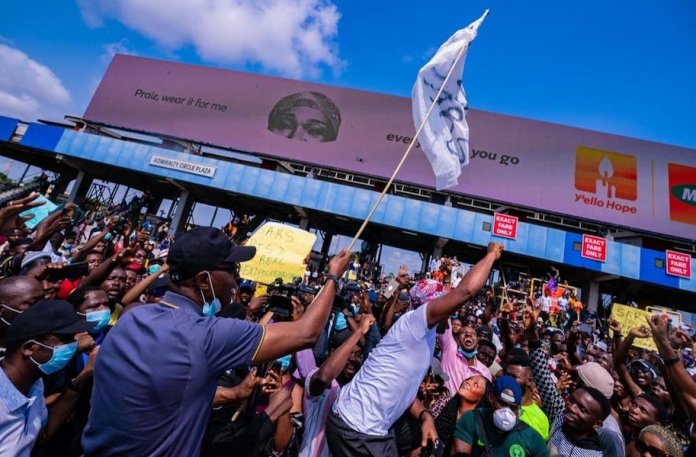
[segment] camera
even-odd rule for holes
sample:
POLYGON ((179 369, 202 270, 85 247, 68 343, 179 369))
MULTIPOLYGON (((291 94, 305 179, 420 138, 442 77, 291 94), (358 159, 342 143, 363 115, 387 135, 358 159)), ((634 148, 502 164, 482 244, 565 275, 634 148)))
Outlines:
POLYGON ((115 227, 114 228, 114 232, 117 234, 123 233, 126 227, 127 222, 126 218, 122 217, 119 217, 119 219, 115 227))
POLYGON ((275 280, 267 286, 268 296, 268 303, 264 312, 272 311, 275 321, 288 321, 292 320, 292 314, 293 308, 291 296, 298 294, 299 287, 295 282, 296 280, 291 283, 283 283, 282 277, 275 280))

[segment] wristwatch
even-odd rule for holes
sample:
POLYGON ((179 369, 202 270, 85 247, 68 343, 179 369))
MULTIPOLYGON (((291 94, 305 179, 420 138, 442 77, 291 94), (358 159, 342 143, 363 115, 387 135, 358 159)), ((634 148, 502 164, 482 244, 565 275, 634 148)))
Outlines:
POLYGON ((679 357, 676 357, 672 358, 663 360, 663 364, 666 366, 670 366, 680 362, 681 359, 679 357))
POLYGON ((324 274, 325 280, 333 280, 336 285, 338 285, 339 276, 332 274, 326 274, 325 276, 324 274))

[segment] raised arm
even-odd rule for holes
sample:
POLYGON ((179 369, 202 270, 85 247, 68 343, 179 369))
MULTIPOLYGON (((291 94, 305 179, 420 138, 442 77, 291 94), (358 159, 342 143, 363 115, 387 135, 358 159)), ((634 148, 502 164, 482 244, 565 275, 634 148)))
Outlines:
POLYGON ((582 358, 578 352, 577 349, 578 338, 577 340, 578 332, 578 328, 581 321, 575 321, 572 326, 570 330, 568 339, 567 344, 568 352, 570 361, 575 365, 579 365, 583 363, 582 358))
MULTIPOLYGON (((61 230, 68 229, 71 225, 71 221, 69 217, 63 216, 62 211, 56 211, 56 212, 48 216, 37 225, 34 239, 31 244, 27 247, 26 251, 42 251, 52 236, 52 235, 61 230)), ((74 208, 75 204, 68 204, 65 208, 74 208)))
MULTIPOLYGON (((616 353, 614 355, 614 365, 617 372, 622 383, 630 393, 632 397, 636 397, 642 393, 642 390, 633 380, 626 364, 629 350, 632 345, 635 338, 638 337, 645 338, 650 336, 648 327, 637 327, 631 330, 626 338, 619 343, 616 353)), ((614 321, 610 325, 612 329, 616 333, 614 321)), ((620 325, 618 328, 619 332, 621 331, 620 325)))
POLYGON ((688 412, 691 417, 696 417, 696 384, 683 365, 678 353, 671 346, 669 340, 669 332, 667 324, 660 316, 651 316, 647 321, 650 327, 653 339, 657 345, 658 351, 664 362, 664 368, 670 381, 676 386, 676 390, 681 398, 688 412))
POLYGON ((99 241, 102 241, 105 236, 109 233, 110 229, 108 224, 100 233, 87 240, 81 249, 77 250, 71 254, 71 261, 76 262, 84 259, 89 252, 97 245, 99 241))
MULTIPOLYGON (((329 316, 336 291, 335 281, 327 280, 322 288, 299 320, 292 322, 286 322, 272 323, 265 326, 265 336, 254 358, 254 364, 262 363, 299 350, 310 347, 314 344, 323 330, 329 316)), ((347 269, 350 255, 345 251, 341 251, 338 255, 334 256, 329 264, 329 275, 341 276, 347 269)))
POLYGON ((330 356, 312 376, 309 385, 309 394, 314 397, 319 395, 330 386, 333 380, 342 372, 348 361, 355 347, 363 336, 369 331, 370 327, 374 321, 374 317, 370 315, 364 315, 357 330, 340 346, 332 352, 330 356))
POLYGON ((489 275, 495 260, 499 259, 503 249, 503 244, 492 242, 488 246, 488 250, 486 256, 471 268, 462 279, 458 286, 446 295, 434 300, 428 305, 426 313, 428 327, 432 328, 442 320, 448 317, 465 302, 477 294, 484 284, 489 275))
POLYGON ((397 303, 401 288, 408 283, 408 268, 405 264, 400 267, 399 273, 395 279, 400 284, 400 288, 394 292, 389 298, 382 311, 380 317, 380 328, 383 334, 387 333, 392 324, 393 318, 396 312, 395 308, 397 303))
POLYGON ((145 293, 152 283, 157 279, 163 274, 169 271, 169 266, 165 263, 158 271, 154 273, 150 274, 141 281, 133 286, 130 290, 125 293, 120 303, 125 307, 134 302, 144 293, 145 293))
POLYGON ((102 283, 116 267, 122 265, 124 262, 124 258, 127 263, 131 253, 128 249, 123 249, 104 261, 87 275, 81 282, 81 286, 92 285, 96 286, 102 283))
POLYGON ((565 402, 563 398, 557 391, 549 369, 545 354, 541 346, 537 324, 537 320, 541 310, 531 307, 531 317, 528 321, 526 332, 529 342, 531 364, 535 383, 542 399, 544 410, 547 414, 551 424, 559 416, 563 414, 565 410, 565 402))
POLYGON ((491 286, 491 290, 486 292, 486 306, 482 315, 481 316, 482 322, 487 325, 495 313, 496 308, 495 303, 495 296, 493 286, 491 286))

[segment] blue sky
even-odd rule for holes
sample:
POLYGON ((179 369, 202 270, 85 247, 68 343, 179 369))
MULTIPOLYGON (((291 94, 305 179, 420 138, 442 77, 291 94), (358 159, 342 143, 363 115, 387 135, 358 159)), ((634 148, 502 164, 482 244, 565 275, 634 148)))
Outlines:
POLYGON ((47 2, 3 1, 0 7, 0 114, 31 120, 41 116, 59 120, 63 114, 82 114, 113 53, 117 52, 309 80, 358 89, 408 96, 417 72, 444 40, 479 16, 486 7, 492 9, 467 57, 463 79, 471 107, 696 148, 696 3, 690 0, 561 2, 555 1, 367 1, 271 0, 250 1, 168 0, 87 0, 47 2))

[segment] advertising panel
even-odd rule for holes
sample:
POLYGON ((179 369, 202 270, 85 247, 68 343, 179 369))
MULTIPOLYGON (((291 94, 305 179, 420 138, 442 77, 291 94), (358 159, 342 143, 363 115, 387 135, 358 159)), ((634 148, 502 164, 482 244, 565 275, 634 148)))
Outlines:
MULTIPOLYGON (((390 176, 414 133, 409 99, 312 83, 123 55, 116 55, 83 116, 97 123, 167 136, 386 179, 390 176)), ((458 186, 448 191, 516 205, 692 240, 696 238, 696 151, 689 149, 471 109, 467 117, 471 134, 470 164, 463 170, 458 186)), ((417 146, 398 175, 398 181, 434 188, 434 175, 422 151, 417 146)))

